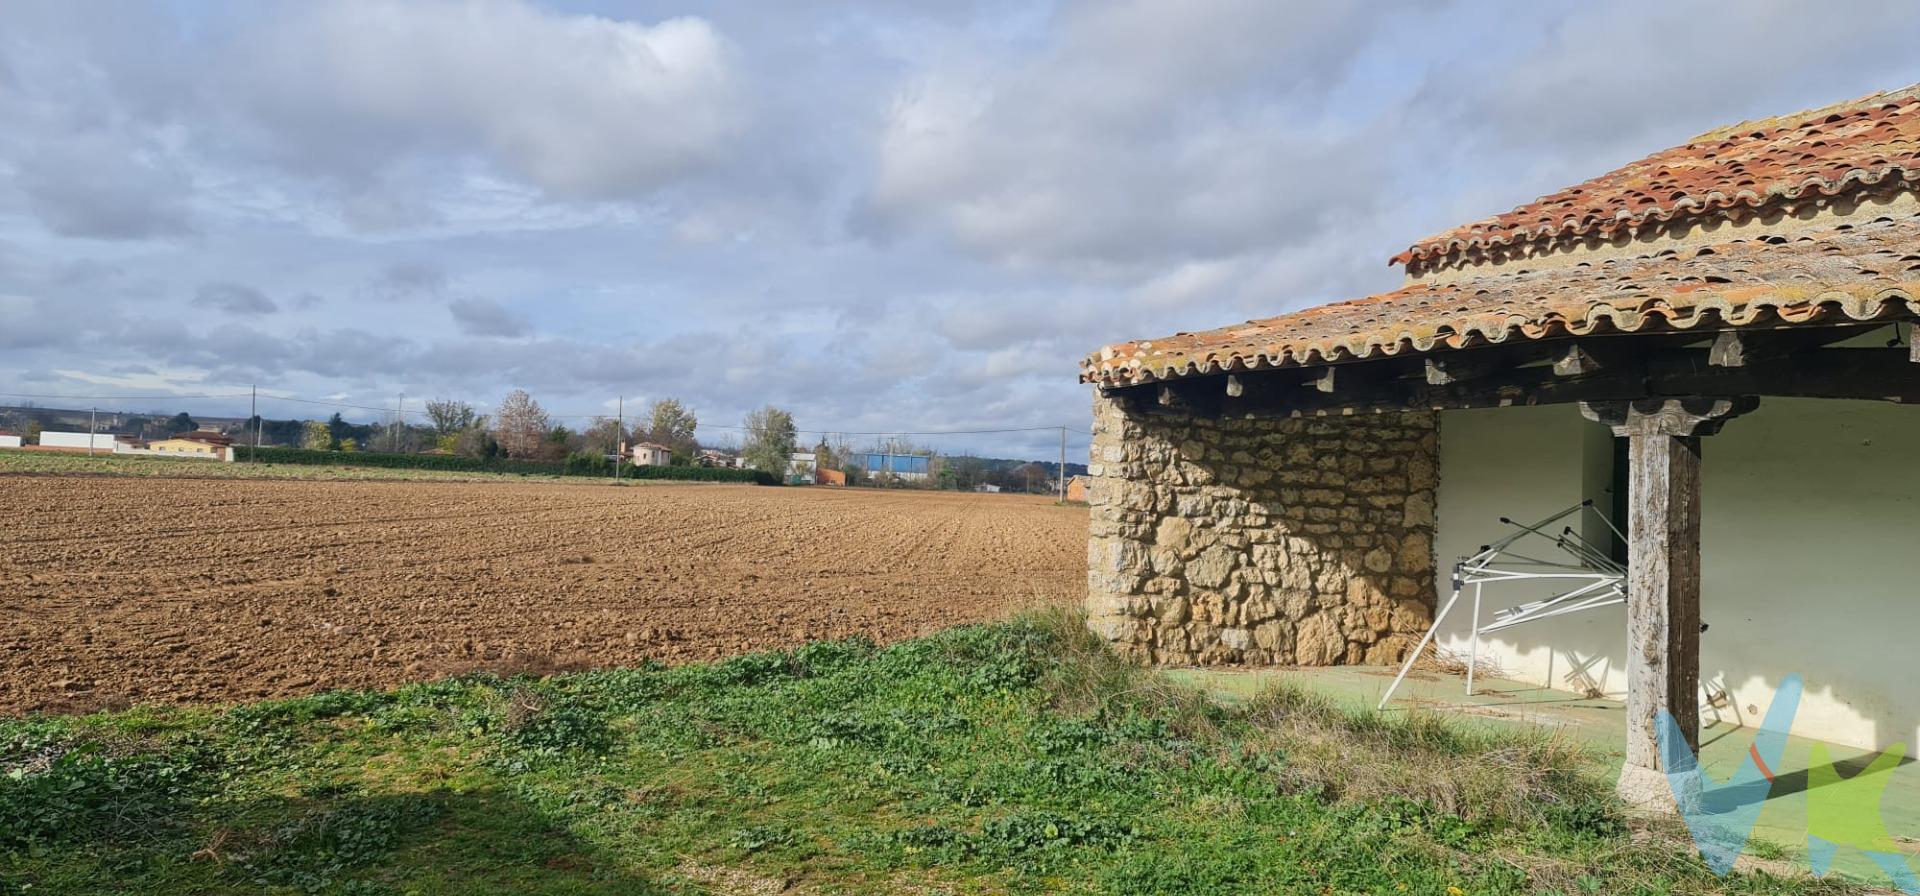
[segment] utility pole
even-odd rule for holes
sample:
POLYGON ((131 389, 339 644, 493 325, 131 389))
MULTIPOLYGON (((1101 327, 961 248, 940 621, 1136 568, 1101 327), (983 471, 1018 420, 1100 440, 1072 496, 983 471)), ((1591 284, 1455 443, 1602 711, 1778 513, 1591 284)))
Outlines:
POLYGON ((389 451, 399 454, 399 432, 404 420, 404 392, 400 392, 396 407, 396 415, 393 423, 390 427, 389 444, 389 451))
POLYGON ((1067 430, 1066 426, 1060 426, 1060 460, 1058 472, 1059 501, 1064 503, 1066 499, 1066 484, 1067 476, 1065 468, 1066 460, 1066 448, 1067 430))
POLYGON ((260 446, 262 422, 259 417, 257 407, 257 383, 251 386, 250 408, 252 417, 254 418, 255 428, 252 457, 251 459, 254 463, 258 463, 258 453, 260 446))
POLYGON ((618 396, 617 401, 617 415, 616 419, 614 472, 613 479, 616 484, 620 481, 624 459, 626 434, 624 428, 624 396, 618 396))
POLYGON ((90 413, 88 451, 88 457, 94 456, 94 446, 97 416, 97 408, 91 408, 90 413))

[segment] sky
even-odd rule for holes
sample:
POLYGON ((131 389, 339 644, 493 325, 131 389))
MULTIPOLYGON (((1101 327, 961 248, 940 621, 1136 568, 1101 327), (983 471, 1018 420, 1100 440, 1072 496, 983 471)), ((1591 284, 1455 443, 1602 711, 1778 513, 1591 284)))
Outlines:
MULTIPOLYGON (((715 443, 761 404, 790 409, 805 432, 944 432, 1067 426, 1083 459, 1092 388, 1076 382, 1080 359, 1107 343, 1220 326, 1395 288, 1389 257, 1425 235, 1506 209, 1721 126, 1920 82, 1920 17, 1907 2, 1849 1, 1843 15, 1809 14, 1800 2, 1283 3, 1272 0, 1058 3, 946 0, 666 3, 397 0, 86 4, 9 0, 0 10, 0 402, 247 414, 233 396, 258 386, 268 417, 345 412, 453 396, 488 409, 519 387, 570 423, 671 395, 694 408, 715 443)), ((944 451, 1052 458, 1060 436, 1042 431, 916 437, 944 451)))

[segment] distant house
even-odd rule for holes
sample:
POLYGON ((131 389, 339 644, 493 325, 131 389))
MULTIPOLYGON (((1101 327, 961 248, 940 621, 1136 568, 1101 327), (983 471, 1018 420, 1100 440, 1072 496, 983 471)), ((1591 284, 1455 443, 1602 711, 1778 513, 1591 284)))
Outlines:
POLYGON ((201 430, 181 433, 147 443, 144 450, 139 449, 137 441, 129 443, 137 447, 122 448, 116 445, 116 453, 140 453, 163 456, 229 461, 234 459, 233 438, 220 432, 201 430))
POLYGON ((982 493, 999 493, 1003 490, 1000 486, 992 484, 981 484, 976 487, 976 491, 982 493))
POLYGON ((1089 476, 1073 476, 1068 480, 1065 490, 1064 500, 1071 502, 1087 502, 1087 489, 1089 482, 1089 476))
POLYGON ((712 449, 703 449, 698 454, 695 460, 698 465, 705 467, 730 468, 737 468, 741 465, 738 457, 728 452, 712 449))
POLYGON ((656 443, 648 442, 640 442, 632 446, 631 452, 633 464, 637 466, 666 466, 672 463, 672 451, 670 447, 656 443))
POLYGON ((110 433, 96 433, 57 431, 48 430, 41 433, 39 445, 46 448, 68 449, 81 451, 92 450, 111 452, 114 448, 116 436, 110 433))
POLYGON ((6 430, 0 430, 0 448, 20 448, 23 444, 22 435, 6 430))
POLYGON ((817 455, 812 452, 795 452, 790 455, 790 461, 786 479, 791 484, 801 484, 814 481, 817 464, 817 455))

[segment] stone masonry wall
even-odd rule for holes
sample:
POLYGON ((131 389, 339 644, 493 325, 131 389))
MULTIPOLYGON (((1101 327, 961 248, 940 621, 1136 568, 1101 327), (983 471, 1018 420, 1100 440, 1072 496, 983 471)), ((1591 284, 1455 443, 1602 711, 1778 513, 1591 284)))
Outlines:
POLYGON ((1438 467, 1438 415, 1429 412, 1275 420, 1128 415, 1118 403, 1096 395, 1089 500, 1091 504, 1089 626, 1123 652, 1145 661, 1169 664, 1382 664, 1400 661, 1430 625, 1434 587, 1433 531, 1438 467))

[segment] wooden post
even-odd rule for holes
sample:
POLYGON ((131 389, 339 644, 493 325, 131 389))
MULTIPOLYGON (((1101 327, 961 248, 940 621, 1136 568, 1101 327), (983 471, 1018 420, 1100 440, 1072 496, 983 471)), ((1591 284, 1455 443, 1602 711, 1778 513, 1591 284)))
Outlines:
POLYGON ((1626 751, 1619 791, 1630 802, 1644 806, 1671 806, 1673 802, 1665 780, 1658 739, 1661 710, 1671 713, 1692 749, 1698 747, 1701 560, 1701 437, 1717 432, 1727 420, 1756 408, 1757 398, 1582 402, 1582 412, 1590 419, 1609 425, 1617 436, 1629 439, 1628 600, 1626 751))

